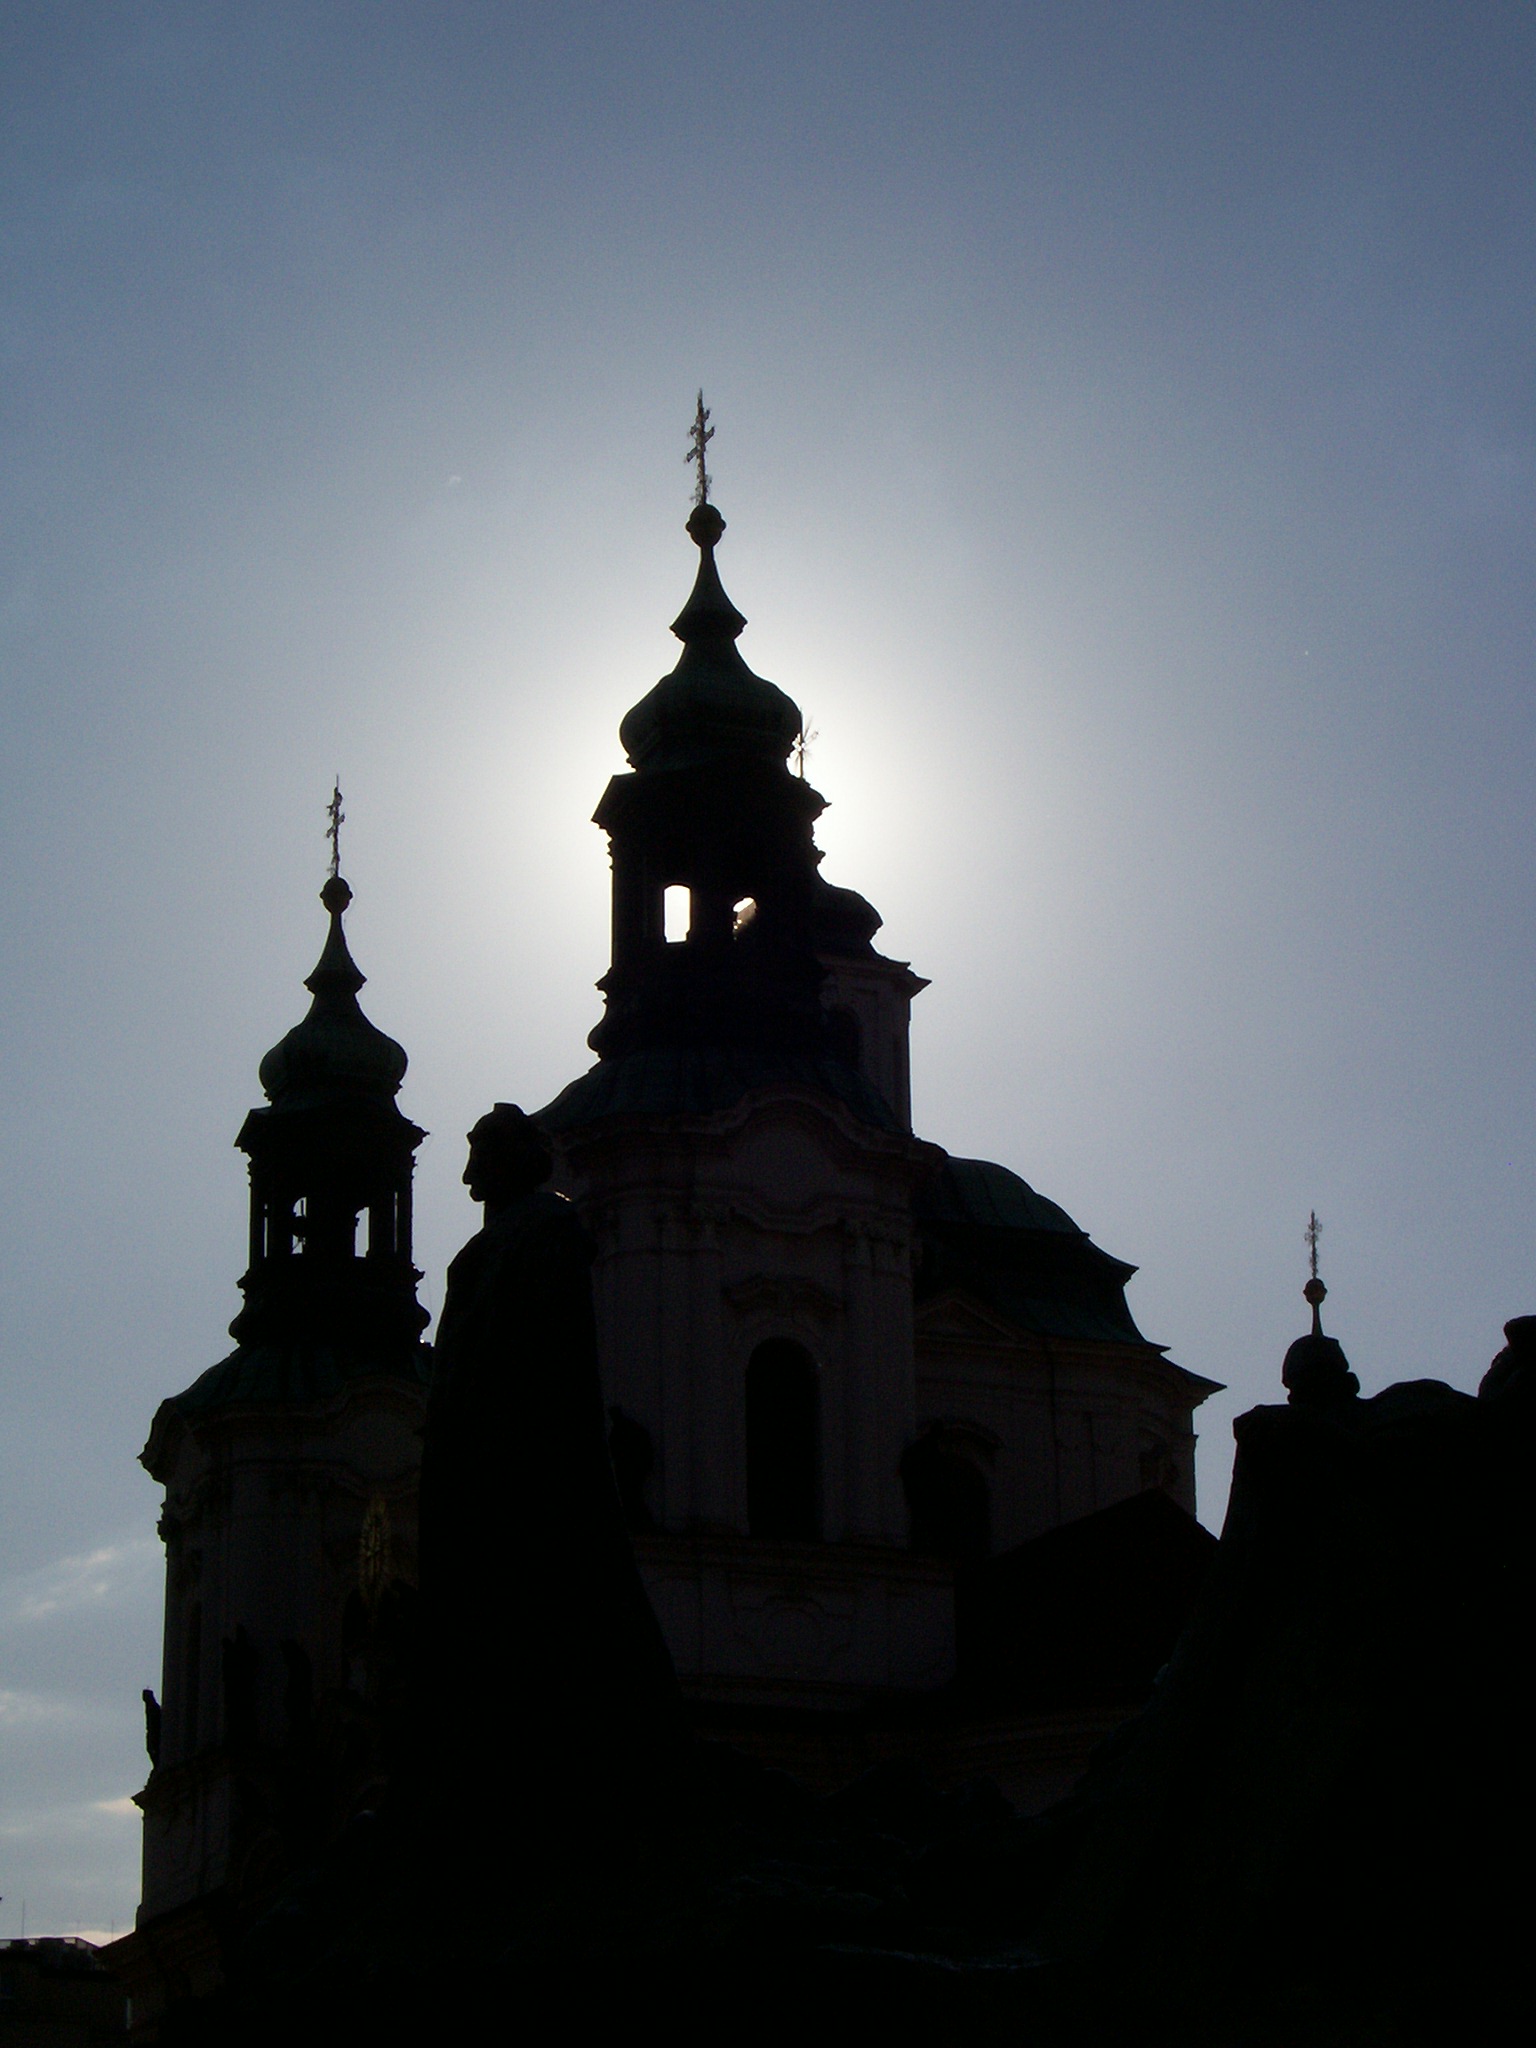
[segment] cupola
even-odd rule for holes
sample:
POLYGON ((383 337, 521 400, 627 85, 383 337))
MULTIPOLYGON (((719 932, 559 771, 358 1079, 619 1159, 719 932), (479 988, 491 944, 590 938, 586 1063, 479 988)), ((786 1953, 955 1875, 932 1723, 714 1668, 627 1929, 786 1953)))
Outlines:
POLYGON ((330 930, 318 963, 304 984, 314 997, 308 1014, 271 1049, 259 1065, 259 1080, 270 1102, 291 1107, 304 1100, 351 1096, 393 1099, 409 1064, 404 1049, 366 1019, 356 998, 366 979, 350 956, 342 920, 353 894, 338 872, 328 878, 319 897, 330 916, 330 930))
POLYGON ((1359 1392, 1359 1381, 1350 1369, 1342 1345, 1321 1330, 1321 1307, 1329 1292, 1319 1274, 1317 1246, 1321 1228, 1313 1211, 1305 1237, 1310 1249, 1310 1276, 1302 1292, 1312 1311, 1312 1330, 1292 1343, 1286 1352, 1281 1375, 1291 1403, 1306 1406, 1333 1406, 1354 1401, 1359 1392))
POLYGON ((249 1266, 241 1282, 246 1304, 230 1328, 245 1355, 253 1348, 321 1346, 337 1371, 385 1368, 396 1353, 413 1368, 427 1314, 416 1301, 411 1208, 413 1156, 425 1133, 401 1114, 395 1099, 408 1065, 404 1049, 367 1019, 357 1000, 365 978, 351 957, 342 920, 353 893, 334 865, 320 895, 331 923, 319 960, 304 984, 313 998, 308 1013, 263 1059, 258 1073, 268 1104, 249 1113, 235 1142, 250 1158, 251 1200, 249 1266))
POLYGON ((731 1048, 804 1057, 822 1051, 824 1035, 816 919, 823 895, 812 829, 825 801, 788 763, 801 729, 801 711, 782 690, 750 671, 736 644, 746 622, 721 585, 714 552, 726 526, 717 508, 704 497, 686 523, 701 556, 692 592, 672 629, 684 645, 677 667, 626 714, 619 733, 634 772, 611 780, 595 818, 610 836, 613 865, 613 959, 603 983, 607 1012, 590 1041, 603 1058, 665 1048, 731 1048))

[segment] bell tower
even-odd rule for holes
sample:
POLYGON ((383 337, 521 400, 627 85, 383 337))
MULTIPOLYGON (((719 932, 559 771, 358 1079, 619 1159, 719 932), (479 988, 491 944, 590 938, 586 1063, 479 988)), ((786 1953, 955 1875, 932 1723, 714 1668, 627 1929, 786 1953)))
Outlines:
POLYGON ((137 1799, 145 1815, 142 1931, 173 1912, 244 1910, 307 1842, 365 1802, 384 1767, 396 1681, 411 1623, 416 1550, 416 1490, 429 1361, 411 1246, 412 1160, 424 1134, 396 1105, 406 1053, 364 1016, 342 919, 352 894, 335 861, 322 893, 330 929, 308 987, 310 1011, 260 1062, 266 1104, 249 1112, 235 1141, 250 1161, 250 1233, 234 1352, 158 1409, 141 1461, 167 1491, 160 1527, 167 1553, 163 1680, 150 1779, 137 1799))
POLYGON ((604 1373, 643 1569, 683 1683, 700 1700, 747 1707, 848 1705, 869 1690, 940 1684, 951 1670, 953 1631, 949 1578, 910 1548, 900 1457, 916 1431, 913 1316, 914 1192, 944 1156, 912 1135, 907 1083, 908 1008, 923 980, 873 950, 880 917, 861 896, 823 880, 813 830, 825 800, 791 764, 804 724, 794 701, 748 667, 737 644, 746 622, 723 588, 715 561, 725 525, 703 475, 686 531, 700 552, 694 587, 672 630, 683 646, 677 665, 626 714, 619 729, 630 770, 610 780, 595 817, 609 838, 613 871, 612 960, 600 984, 606 1011, 589 1039, 599 1063, 539 1114, 556 1147, 558 1184, 577 1201, 597 1243, 594 1292, 604 1373))
POLYGON ((746 623, 721 586, 714 555, 726 523, 712 503, 697 505, 687 527, 701 554, 694 589, 672 629, 684 646, 678 666, 627 714, 619 734, 635 773, 611 781, 595 820, 609 835, 613 865, 612 967, 601 983, 607 1012, 589 1042, 604 1057, 659 1046, 728 1046, 804 1054, 820 1050, 824 1030, 814 932, 818 855, 811 835, 824 801, 785 765, 802 726, 799 711, 786 694, 751 671, 735 644, 746 623))
POLYGON ((395 1362, 413 1356, 427 1318, 416 1299, 411 1251, 413 1154, 425 1134, 400 1113, 394 1099, 406 1071, 405 1051, 366 1020, 356 1000, 365 979, 349 955, 342 920, 353 893, 337 872, 320 892, 331 926, 320 959, 305 984, 314 999, 308 1015, 264 1057, 258 1075, 269 1104, 249 1112, 235 1143, 250 1159, 249 1267, 240 1284, 246 1304, 230 1328, 244 1350, 323 1344, 348 1357, 395 1362))

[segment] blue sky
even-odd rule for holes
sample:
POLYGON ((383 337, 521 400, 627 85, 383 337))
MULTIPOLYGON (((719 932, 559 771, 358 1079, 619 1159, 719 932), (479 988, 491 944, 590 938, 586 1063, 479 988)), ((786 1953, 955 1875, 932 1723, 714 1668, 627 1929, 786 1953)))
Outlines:
POLYGON ((157 1497, 135 1461, 156 1403, 222 1354, 244 1247, 244 1179, 231 1142, 321 943, 324 801, 339 769, 365 1006, 412 1054, 402 1106, 432 1131, 419 1168, 424 1300, 475 1218, 458 1183, 464 1130, 493 1098, 541 1103, 584 1066, 606 943, 606 854, 589 815, 619 757, 618 718, 673 659, 667 627, 690 581, 684 435, 698 384, 714 408, 725 583, 749 618, 747 657, 808 709, 829 874, 878 904, 887 948, 933 979, 914 1023, 915 1111, 924 1136, 1011 1164, 1140 1271, 1130 1298, 1146 1333, 1231 1391, 1203 1411, 1202 1512, 1220 1519, 1235 1411, 1276 1394, 1284 1345, 1304 1326, 1302 1225, 1321 1212, 1328 1313, 1367 1389, 1420 1374, 1472 1385, 1532 1290, 1533 44, 1530 7, 1498 4, 831 5, 21 4, 1 5, 0 908, 5 944, 0 1421, 0 1934, 123 1927, 136 1897, 139 1687, 158 1682, 157 1497))

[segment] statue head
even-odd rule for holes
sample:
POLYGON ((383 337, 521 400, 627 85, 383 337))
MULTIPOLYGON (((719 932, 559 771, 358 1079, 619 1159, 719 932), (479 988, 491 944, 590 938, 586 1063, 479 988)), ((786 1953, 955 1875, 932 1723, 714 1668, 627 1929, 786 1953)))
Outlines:
POLYGON ((1502 1398, 1520 1393, 1527 1402, 1536 1386, 1536 1316, 1521 1316, 1504 1324, 1506 1344, 1493 1360, 1478 1389, 1480 1397, 1502 1398))
POLYGON ((489 1113, 480 1118, 468 1134, 469 1156, 463 1177, 473 1199, 490 1207, 501 1207, 536 1189, 549 1179, 554 1168, 550 1143, 538 1125, 514 1104, 497 1103, 489 1113))

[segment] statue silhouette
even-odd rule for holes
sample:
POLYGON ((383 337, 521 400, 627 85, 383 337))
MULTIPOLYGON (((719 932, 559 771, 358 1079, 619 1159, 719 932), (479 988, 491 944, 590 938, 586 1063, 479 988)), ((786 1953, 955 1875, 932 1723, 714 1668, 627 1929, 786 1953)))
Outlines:
POLYGON ((590 1290, 591 1243, 570 1202, 544 1188, 551 1171, 550 1147, 536 1125, 513 1105, 499 1104, 472 1129, 465 1181, 485 1212, 484 1225, 450 1264, 425 1431, 421 1487, 421 1562, 424 1633, 424 1724, 438 1776, 456 1800, 511 1770, 522 1788, 513 1795, 527 1821, 550 1799, 613 1802, 651 1773, 659 1751, 677 1740, 682 1722, 675 1674, 635 1564, 607 1446, 590 1290))
POLYGON ((153 1690, 145 1687, 141 1692, 145 1721, 145 1745, 152 1767, 158 1765, 161 1750, 163 1717, 162 1708, 153 1690))

